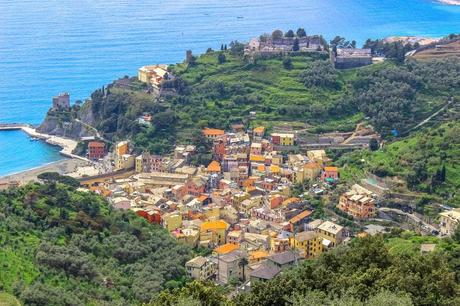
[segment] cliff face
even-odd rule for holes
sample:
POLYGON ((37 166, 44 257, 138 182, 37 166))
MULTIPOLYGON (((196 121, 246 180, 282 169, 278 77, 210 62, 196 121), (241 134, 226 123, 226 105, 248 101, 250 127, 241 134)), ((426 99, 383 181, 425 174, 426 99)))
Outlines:
POLYGON ((93 115, 91 112, 91 108, 83 108, 77 111, 73 110, 69 111, 56 111, 51 109, 47 114, 44 120, 38 128, 37 131, 41 133, 52 135, 61 136, 79 140, 82 137, 95 136, 96 132, 88 126, 93 122, 93 115), (80 119, 74 119, 75 116, 80 119))
POLYGON ((37 130, 38 132, 53 135, 66 137, 74 139, 79 139, 82 137, 90 136, 94 136, 96 134, 92 130, 88 130, 82 123, 77 121, 65 122, 62 121, 58 118, 50 116, 47 116, 37 130))

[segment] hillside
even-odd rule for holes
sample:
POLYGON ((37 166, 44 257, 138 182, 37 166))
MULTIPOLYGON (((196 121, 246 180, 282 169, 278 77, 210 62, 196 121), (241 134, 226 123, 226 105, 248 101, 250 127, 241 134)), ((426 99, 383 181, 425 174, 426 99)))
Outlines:
POLYGON ((0 270, 0 290, 14 295, 27 305, 117 305, 138 304, 149 301, 155 293, 165 288, 177 287, 185 281, 184 263, 191 257, 191 250, 179 244, 164 230, 147 222, 131 213, 111 210, 105 200, 92 193, 76 191, 73 187, 52 182, 47 184, 30 184, 18 189, 13 189, 0 193, 0 261, 2 266, 0 270))
POLYGON ((346 305, 373 306, 396 305, 400 306, 419 305, 459 305, 460 277, 459 271, 460 263, 460 241, 417 236, 409 232, 400 233, 396 232, 383 236, 357 238, 348 244, 322 254, 318 259, 302 262, 269 281, 252 283, 250 293, 242 292, 234 298, 228 298, 220 288, 213 285, 194 282, 188 284, 183 288, 163 292, 150 304, 154 306, 191 305, 240 305, 244 306, 315 305, 346 305), (436 245, 434 253, 424 254, 420 252, 421 243, 431 243, 436 245))
POLYGON ((356 124, 365 118, 384 136, 391 135, 391 129, 403 133, 446 103, 451 96, 459 96, 460 90, 458 75, 460 60, 455 58, 435 61, 409 61, 403 64, 388 62, 350 70, 335 70, 324 55, 313 53, 302 53, 289 56, 278 56, 247 58, 242 55, 242 45, 234 44, 228 51, 211 51, 196 57, 192 57, 192 61, 171 66, 170 70, 176 79, 163 83, 164 92, 160 97, 147 93, 140 83, 131 78, 128 86, 119 86, 117 82, 94 92, 89 100, 76 110, 73 116, 102 132, 106 138, 113 139, 132 138, 137 148, 158 153, 170 152, 174 143, 196 141, 199 129, 205 126, 221 128, 229 128, 232 123, 241 122, 249 126, 263 124, 270 128, 280 122, 288 122, 294 125, 298 122, 309 127, 310 132, 331 131, 352 131, 356 124), (153 125, 149 127, 139 124, 136 119, 143 113, 153 114, 153 125))
POLYGON ((382 177, 389 176, 396 176, 406 180, 408 189, 428 195, 436 201, 459 207, 460 203, 460 195, 458 191, 460 187, 460 138, 460 124, 457 120, 430 128, 425 128, 413 135, 389 144, 377 151, 356 151, 342 156, 336 163, 342 167, 341 175, 342 179, 351 183, 365 177, 366 172, 370 172, 382 177))

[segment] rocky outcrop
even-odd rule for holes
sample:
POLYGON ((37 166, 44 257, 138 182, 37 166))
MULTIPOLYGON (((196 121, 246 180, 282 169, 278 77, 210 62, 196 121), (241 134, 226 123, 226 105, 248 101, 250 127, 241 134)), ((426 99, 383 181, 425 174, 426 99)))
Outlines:
POLYGON ((60 136, 75 139, 79 139, 82 137, 95 136, 95 132, 92 130, 85 127, 81 122, 73 120, 69 121, 64 121, 58 117, 50 115, 47 115, 45 119, 42 123, 38 128, 37 131, 44 134, 60 136))

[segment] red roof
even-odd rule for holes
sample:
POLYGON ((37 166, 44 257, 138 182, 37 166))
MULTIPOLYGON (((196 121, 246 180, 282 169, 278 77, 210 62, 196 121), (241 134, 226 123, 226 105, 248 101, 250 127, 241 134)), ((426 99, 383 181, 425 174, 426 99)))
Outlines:
POLYGON ((101 147, 101 148, 105 147, 105 143, 104 142, 92 141, 90 142, 89 142, 88 146, 91 147, 101 147))

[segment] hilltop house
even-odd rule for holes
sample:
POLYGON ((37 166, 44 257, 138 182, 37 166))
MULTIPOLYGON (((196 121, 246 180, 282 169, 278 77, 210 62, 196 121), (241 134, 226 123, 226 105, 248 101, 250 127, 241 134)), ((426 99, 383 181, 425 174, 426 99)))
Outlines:
POLYGON ((372 64, 372 60, 371 49, 346 48, 338 48, 334 56, 333 53, 333 60, 334 64, 337 69, 345 69, 358 67, 372 64))
POLYGON ((163 80, 168 78, 168 70, 167 72, 168 66, 166 65, 147 65, 149 66, 144 66, 138 69, 138 77, 139 81, 146 83, 152 86, 153 88, 158 90, 163 80))

